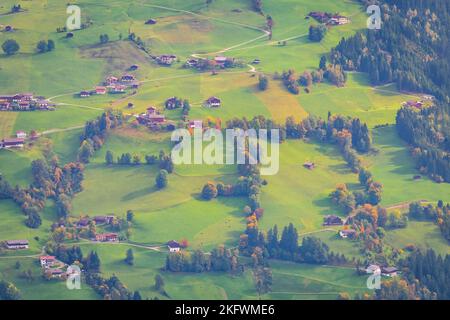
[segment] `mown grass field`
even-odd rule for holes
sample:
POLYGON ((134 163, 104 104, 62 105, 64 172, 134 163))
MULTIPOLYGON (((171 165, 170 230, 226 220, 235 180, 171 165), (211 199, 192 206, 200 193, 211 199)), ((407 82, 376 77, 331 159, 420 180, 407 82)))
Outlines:
POLYGON ((438 227, 435 223, 431 222, 409 220, 407 228, 388 231, 386 240, 391 246, 398 248, 403 248, 410 244, 414 245, 422 250, 426 250, 431 248, 439 254, 444 255, 450 253, 450 247, 448 242, 443 237, 438 227))
POLYGON ((299 141, 287 141, 280 146, 280 168, 279 173, 273 176, 267 176, 268 185, 262 188, 262 206, 265 210, 264 216, 259 225, 264 229, 270 228, 277 224, 282 227, 292 222, 301 233, 322 229, 323 217, 330 214, 342 214, 331 202, 328 196, 336 187, 340 183, 346 183, 351 188, 357 187, 357 176, 348 169, 338 150, 331 146, 299 141), (304 169, 303 164, 308 161, 315 162, 317 167, 312 170, 304 169))
POLYGON ((112 213, 123 217, 128 209, 135 212, 135 220, 131 240, 146 244, 164 243, 172 239, 180 240, 186 238, 194 248, 203 247, 208 248, 223 243, 235 245, 244 225, 242 209, 246 203, 244 198, 219 199, 209 202, 202 200, 200 195, 203 185, 208 181, 218 181, 231 182, 237 178, 235 168, 231 169, 226 166, 216 166, 212 168, 198 166, 197 170, 183 165, 169 176, 169 187, 159 191, 155 186, 155 178, 159 169, 157 165, 125 166, 106 166, 104 156, 108 149, 118 156, 123 153, 139 154, 142 158, 146 155, 158 155, 160 150, 168 151, 170 136, 163 134, 151 137, 148 133, 125 130, 117 130, 109 139, 102 149, 87 167, 83 191, 74 200, 74 215, 87 214, 91 216, 112 213))
POLYGON ((29 300, 89 300, 98 299, 99 297, 90 287, 83 283, 80 290, 68 290, 64 281, 58 281, 54 280, 50 281, 45 280, 42 276, 39 262, 37 258, 8 258, 0 257, 0 279, 13 282, 20 291, 22 299, 29 300), (21 276, 22 272, 26 271, 31 270, 33 277, 33 281, 29 281, 21 276), (15 268, 16 262, 20 262, 20 269, 15 268))
POLYGON ((27 239, 30 245, 29 249, 19 250, 21 251, 5 250, 3 253, 7 256, 17 255, 21 256, 41 253, 42 248, 47 240, 48 239, 51 225, 55 219, 54 208, 50 205, 46 208, 41 216, 43 221, 41 227, 37 229, 29 229, 24 223, 26 218, 18 206, 12 200, 2 200, 0 203, 0 218, 2 222, 0 225, 0 242, 8 240, 13 240, 27 239))

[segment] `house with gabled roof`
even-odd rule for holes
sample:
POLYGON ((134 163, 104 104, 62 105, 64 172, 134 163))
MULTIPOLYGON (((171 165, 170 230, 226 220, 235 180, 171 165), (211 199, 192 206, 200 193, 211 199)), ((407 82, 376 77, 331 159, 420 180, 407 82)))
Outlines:
POLYGON ((167 247, 168 245, 169 252, 179 252, 181 248, 180 242, 179 244, 178 242, 174 240, 171 240, 167 242, 167 247))
POLYGON ((95 93, 98 95, 103 95, 107 93, 107 88, 103 86, 97 86, 95 89, 95 93))
POLYGON ((5 243, 7 249, 13 250, 24 249, 28 249, 29 247, 29 241, 27 240, 7 240, 5 243))
POLYGON ((156 57, 156 61, 160 64, 165 65, 171 65, 176 61, 177 57, 176 55, 169 55, 165 54, 156 57))

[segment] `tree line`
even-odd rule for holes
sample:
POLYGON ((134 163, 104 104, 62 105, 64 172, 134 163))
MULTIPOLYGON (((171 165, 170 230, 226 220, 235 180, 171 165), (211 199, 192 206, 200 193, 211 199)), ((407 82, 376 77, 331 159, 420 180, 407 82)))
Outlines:
POLYGON ((117 112, 110 110, 108 110, 94 120, 86 122, 83 134, 80 136, 81 144, 77 156, 79 161, 83 163, 89 163, 90 159, 94 154, 95 151, 100 149, 104 143, 108 132, 112 129, 120 127, 123 124, 124 118, 123 114, 119 111, 117 112))

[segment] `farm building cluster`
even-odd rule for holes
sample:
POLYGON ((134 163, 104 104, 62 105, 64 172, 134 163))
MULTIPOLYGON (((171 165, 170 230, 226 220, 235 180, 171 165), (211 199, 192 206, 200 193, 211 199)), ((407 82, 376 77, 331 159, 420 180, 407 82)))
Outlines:
MULTIPOLYGON (((78 95, 82 98, 86 98, 95 95, 104 95, 108 93, 111 94, 120 94, 124 93, 129 89, 137 89, 139 86, 139 82, 134 75, 129 74, 125 74, 120 77, 110 76, 107 77, 101 86, 97 86, 91 90, 82 90, 78 95)), ((130 69, 138 67, 136 66, 131 66, 130 69)))
POLYGON ((434 98, 433 96, 425 95, 421 97, 423 98, 421 99, 412 100, 404 101, 402 104, 403 107, 413 107, 420 110, 421 109, 429 107, 433 105, 434 98))
POLYGON ((187 68, 195 68, 199 70, 210 70, 210 69, 214 70, 217 68, 223 69, 235 67, 237 65, 241 63, 234 58, 230 57, 221 56, 217 56, 212 59, 202 58, 191 58, 186 61, 184 66, 187 68))
POLYGON ((154 57, 154 58, 158 64, 166 66, 170 66, 175 62, 177 61, 177 56, 172 54, 164 54, 154 57))
POLYGON ((4 95, 0 96, 0 111, 33 111, 38 110, 47 111, 51 111, 55 110, 54 105, 44 97, 40 96, 35 97, 33 93, 20 93, 12 95, 4 95))
MULTIPOLYGON (((26 132, 24 131, 17 131, 15 137, 11 138, 3 138, 0 142, 0 149, 19 149, 24 147, 26 140, 28 136, 26 132)), ((30 136, 30 138, 34 140, 38 137, 37 133, 33 131, 30 136)))
POLYGON ((327 25, 344 25, 350 23, 350 19, 337 13, 329 13, 325 12, 313 11, 308 14, 308 16, 313 18, 317 21, 321 23, 323 23, 327 25))

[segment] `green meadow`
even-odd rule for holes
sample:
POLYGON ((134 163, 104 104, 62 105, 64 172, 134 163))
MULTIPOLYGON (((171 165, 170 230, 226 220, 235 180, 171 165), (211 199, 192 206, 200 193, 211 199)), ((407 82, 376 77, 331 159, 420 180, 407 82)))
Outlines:
MULTIPOLYGON (((165 253, 152 250, 133 248, 136 263, 131 267, 124 262, 125 252, 129 248, 125 245, 86 245, 81 247, 83 251, 95 250, 99 255, 102 261, 102 273, 108 276, 114 274, 127 284, 130 290, 139 290, 142 295, 149 298, 157 297, 161 299, 217 299, 221 300, 236 299, 259 299, 256 291, 251 268, 247 268, 243 275, 231 275, 220 273, 193 274, 165 272, 161 270, 165 262, 165 253), (154 277, 157 273, 163 277, 165 284, 165 289, 169 297, 165 296, 154 290, 154 277)), ((271 264, 274 280, 273 291, 261 298, 278 299, 335 299, 340 292, 349 292, 352 296, 357 292, 365 292, 366 277, 357 277, 354 270, 345 268, 307 265, 272 260, 271 264)))

